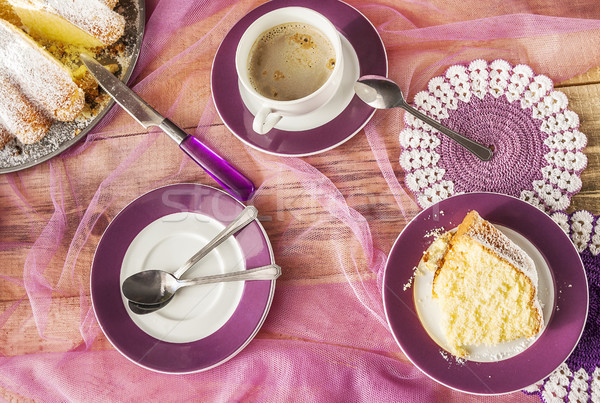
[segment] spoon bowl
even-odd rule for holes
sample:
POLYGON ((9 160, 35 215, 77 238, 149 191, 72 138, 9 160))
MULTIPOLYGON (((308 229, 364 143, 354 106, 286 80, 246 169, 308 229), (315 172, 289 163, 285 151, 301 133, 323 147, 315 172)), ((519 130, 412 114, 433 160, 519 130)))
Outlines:
POLYGON ((444 126, 430 117, 414 108, 409 104, 406 101, 399 86, 393 81, 385 77, 372 75, 360 77, 354 85, 355 92, 362 101, 376 109, 388 109, 398 107, 402 108, 414 116, 430 125, 456 142, 484 162, 491 159, 493 155, 492 149, 476 142, 444 126))
POLYGON ((393 81, 383 77, 377 76, 363 76, 355 83, 354 88, 355 92, 361 100, 376 109, 388 109, 400 106, 404 100, 403 93, 397 84, 393 81))

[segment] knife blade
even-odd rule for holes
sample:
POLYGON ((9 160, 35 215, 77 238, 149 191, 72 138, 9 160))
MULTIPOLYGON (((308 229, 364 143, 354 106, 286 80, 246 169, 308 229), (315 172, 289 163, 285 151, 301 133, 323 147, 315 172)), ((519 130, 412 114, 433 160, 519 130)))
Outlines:
POLYGON ((126 111, 140 124, 145 128, 154 126, 158 127, 175 141, 179 147, 230 193, 239 200, 245 201, 252 197, 255 188, 253 183, 227 161, 195 137, 188 134, 171 121, 159 113, 97 61, 88 55, 82 53, 80 56, 83 63, 105 91, 126 111))

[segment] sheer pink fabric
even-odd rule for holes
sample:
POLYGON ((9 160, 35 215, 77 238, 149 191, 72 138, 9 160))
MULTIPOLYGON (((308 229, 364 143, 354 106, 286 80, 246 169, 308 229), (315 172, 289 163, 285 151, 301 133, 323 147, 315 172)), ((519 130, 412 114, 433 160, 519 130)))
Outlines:
MULTIPOLYGON (((115 351, 102 334, 93 314, 89 294, 89 274, 94 250, 107 223, 132 199, 158 186, 182 182, 214 183, 164 136, 155 131, 145 135, 130 117, 116 107, 89 137, 58 157, 32 169, 0 177, 0 206, 5 213, 0 219, 0 260, 22 263, 15 267, 2 266, 0 328, 0 387, 4 398, 23 397, 47 401, 97 401, 147 399, 157 400, 342 401, 534 400, 518 392, 501 398, 474 397, 452 391, 434 382, 407 361, 387 329, 381 298, 381 280, 386 258, 395 237, 419 210, 403 188, 398 156, 387 151, 397 144, 403 113, 397 110, 378 113, 360 134, 340 149, 307 159, 270 157, 242 145, 221 123, 210 96, 210 62, 227 30, 260 1, 232 1, 148 0, 147 29, 141 56, 132 81, 134 89, 165 115, 202 138, 250 176, 260 187, 251 203, 257 206, 274 246, 276 260, 284 269, 269 317, 255 340, 242 353, 218 368, 202 373, 180 376, 158 374, 140 368, 115 351), (378 178, 363 189, 352 188, 353 174, 359 181, 361 170, 354 170, 353 157, 371 160, 378 178), (328 165, 329 157, 348 162, 348 166, 328 165)), ((373 22, 383 38, 389 57, 390 77, 399 83, 410 99, 449 65, 481 58, 527 64, 558 82, 600 64, 600 14, 595 1, 554 2, 501 0, 491 1, 467 0, 399 1, 350 1, 373 22)))

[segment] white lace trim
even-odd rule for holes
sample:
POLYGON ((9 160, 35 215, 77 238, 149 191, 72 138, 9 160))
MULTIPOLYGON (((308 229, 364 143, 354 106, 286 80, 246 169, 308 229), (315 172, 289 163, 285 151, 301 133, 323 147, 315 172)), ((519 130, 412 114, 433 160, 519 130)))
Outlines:
POLYGON ((600 401, 600 368, 596 368, 592 374, 591 387, 590 385, 591 393, 591 397, 592 401, 596 402, 600 401))
POLYGON ((594 217, 590 212, 583 210, 574 213, 571 218, 566 214, 561 212, 553 213, 551 217, 570 237, 579 253, 583 252, 587 247, 594 256, 600 255, 600 219, 594 224, 594 217))
POLYGON ((541 392, 542 399, 547 403, 559 402, 562 403, 566 402, 577 403, 590 401, 595 402, 600 402, 600 368, 596 368, 591 375, 582 368, 574 373, 563 362, 546 380, 530 386, 522 390, 529 393, 534 393, 541 392))
MULTIPOLYGON (((565 362, 546 379, 522 390, 528 393, 540 393, 544 402, 570 402, 575 403, 592 401, 593 402, 600 402, 600 368, 595 368, 592 374, 588 374, 582 367, 573 374, 565 362)), ((582 210, 574 213, 570 216, 563 212, 555 212, 550 216, 573 241, 577 250, 581 252, 587 248, 595 255, 600 254, 600 220, 594 224, 594 217, 590 212, 582 210)))
POLYGON ((567 389, 569 385, 572 374, 567 365, 563 363, 550 375, 545 383, 542 392, 542 397, 547 403, 556 402, 560 402, 564 403, 564 400, 568 393, 567 389))
MULTIPOLYGON (((543 142, 551 149, 544 157, 548 165, 542 168, 543 180, 532 182, 532 188, 522 191, 521 198, 546 211, 558 211, 566 209, 570 203, 570 196, 580 190, 582 185, 579 174, 587 164, 587 158, 581 151, 587 144, 587 137, 578 130, 579 116, 568 108, 568 100, 565 94, 554 89, 552 80, 544 75, 535 75, 530 66, 520 65, 512 67, 506 60, 496 60, 488 64, 485 60, 475 60, 467 66, 455 65, 448 68, 444 76, 435 77, 430 80, 426 91, 419 92, 414 99, 415 106, 423 112, 437 120, 445 119, 458 105, 459 100, 468 104, 472 96, 483 99, 488 93, 497 98, 504 96, 510 103, 519 100, 522 108, 531 111, 533 118, 540 120, 540 129, 549 136, 543 142)), ((418 203, 424 208, 454 194, 453 185, 444 177, 445 171, 437 165, 440 157, 437 151, 441 143, 438 137, 434 135, 437 131, 409 114, 405 114, 405 127, 400 134, 400 143, 403 149, 399 161, 406 174, 407 186, 416 194, 418 203)))

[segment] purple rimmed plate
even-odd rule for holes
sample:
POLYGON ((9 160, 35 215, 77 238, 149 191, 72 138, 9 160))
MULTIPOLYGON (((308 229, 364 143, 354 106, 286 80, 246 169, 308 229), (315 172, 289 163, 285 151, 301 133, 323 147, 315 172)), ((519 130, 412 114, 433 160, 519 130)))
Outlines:
POLYGON ((538 209, 519 199, 509 196, 492 193, 467 193, 448 198, 422 211, 402 231, 392 248, 386 265, 383 284, 383 297, 386 316, 394 337, 404 353, 419 369, 436 381, 459 391, 476 394, 503 394, 520 390, 545 378, 567 359, 577 344, 584 328, 588 310, 588 285, 582 261, 570 239, 550 217, 538 209), (448 230, 457 226, 469 210, 476 210, 486 220, 514 231, 529 241, 543 257, 550 270, 553 280, 555 298, 549 321, 543 332, 533 344, 521 353, 510 358, 495 362, 455 361, 429 336, 417 312, 413 289, 407 287, 424 252, 433 240, 431 234, 442 228, 448 230))
MULTIPOLYGON (((255 336, 265 319, 272 302, 276 281, 255 281, 245 282, 237 304, 226 322, 213 332, 197 340, 178 342, 167 341, 151 336, 134 322, 124 302, 121 291, 121 273, 124 260, 132 243, 144 230, 165 217, 175 217, 179 214, 188 213, 195 221, 199 217, 209 217, 211 222, 218 222, 224 227, 244 209, 244 205, 223 191, 207 186, 195 184, 177 184, 156 189, 139 197, 123 209, 110 223, 99 242, 94 258, 91 271, 91 297, 94 311, 100 326, 108 339, 119 352, 138 365, 154 371, 169 373, 188 373, 206 370, 221 364, 239 353, 255 336)), ((256 220, 237 234, 234 241, 240 251, 243 260, 239 265, 248 269, 274 263, 273 253, 268 237, 261 224, 256 220)))
POLYGON ((223 40, 215 56, 211 76, 211 90, 217 111, 226 126, 241 141, 258 150, 271 154, 286 156, 305 156, 327 151, 347 141, 363 128, 374 114, 374 109, 354 96, 344 110, 330 121, 318 127, 305 130, 293 131, 273 129, 264 135, 260 135, 251 130, 254 116, 246 106, 240 93, 234 59, 238 42, 244 32, 254 20, 272 10, 283 7, 298 6, 310 8, 322 14, 331 21, 353 49, 358 60, 358 75, 371 74, 387 76, 387 58, 384 46, 375 28, 366 17, 354 8, 343 2, 336 0, 273 0, 262 5, 253 10, 236 23, 223 40))

